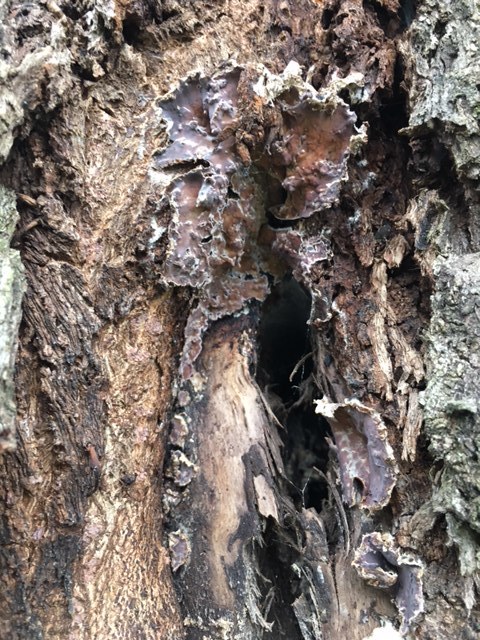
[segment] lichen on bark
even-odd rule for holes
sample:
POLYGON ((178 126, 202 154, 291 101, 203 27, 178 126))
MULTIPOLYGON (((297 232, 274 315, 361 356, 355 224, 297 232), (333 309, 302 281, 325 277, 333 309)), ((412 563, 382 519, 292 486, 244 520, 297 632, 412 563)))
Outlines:
POLYGON ((10 245, 18 218, 15 194, 0 185, 0 263, 1 267, 0 276, 0 449, 12 449, 15 445, 15 431, 16 409, 14 398, 14 369, 17 346, 17 335, 21 317, 21 303, 25 285, 24 280, 24 271, 19 252, 11 248, 10 245))
POLYGON ((478 319, 480 311, 480 253, 438 259, 434 268, 436 279, 436 291, 432 298, 432 318, 428 335, 428 347, 427 366, 428 384, 423 396, 426 431, 429 438, 431 451, 444 465, 433 494, 432 507, 436 514, 446 514, 450 538, 458 546, 462 573, 480 579, 480 550, 475 542, 475 534, 480 533, 480 471, 478 467, 478 458, 480 454, 480 419, 479 415, 480 379, 480 332, 478 319))
POLYGON ((480 60, 478 54, 478 42, 480 38, 480 16, 477 2, 458 0, 454 2, 444 2, 440 0, 427 0, 419 5, 416 19, 412 25, 410 41, 412 82, 410 90, 411 110, 409 124, 411 132, 426 133, 434 130, 452 151, 457 171, 464 178, 477 181, 480 177, 480 96, 478 87, 480 75, 480 60))
POLYGON ((425 422, 425 429, 433 456, 443 467, 436 477, 432 499, 423 508, 419 519, 431 517, 431 525, 440 514, 445 517, 448 540, 458 551, 461 573, 466 577, 463 586, 463 599, 468 609, 472 609, 474 598, 473 580, 479 582, 480 550, 477 537, 480 529, 478 454, 480 447, 480 425, 477 414, 478 382, 478 331, 480 223, 480 203, 478 195, 478 181, 480 177, 480 96, 479 92, 480 62, 477 44, 480 37, 480 17, 477 3, 464 0, 446 3, 435 0, 428 0, 418 6, 408 42, 400 45, 406 64, 410 106, 409 125, 403 132, 409 136, 415 163, 419 171, 419 191, 411 201, 407 217, 415 230, 417 257, 423 272, 433 280, 434 292, 431 301, 431 321, 426 337, 427 388, 420 396, 425 422), (430 149, 430 171, 438 172, 439 180, 426 182, 421 176, 430 149))

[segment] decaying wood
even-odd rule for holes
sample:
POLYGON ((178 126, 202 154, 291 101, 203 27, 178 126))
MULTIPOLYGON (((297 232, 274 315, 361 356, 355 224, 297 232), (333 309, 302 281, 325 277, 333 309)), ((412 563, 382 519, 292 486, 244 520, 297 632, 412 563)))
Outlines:
POLYGON ((1 598, 2 638, 308 639, 475 638, 479 631, 478 385, 479 123, 479 14, 474 2, 328 0, 209 2, 165 0, 48 0, 32 3, 11 0, 1 4, 3 58, 0 64, 0 258, 0 424, 1 598))

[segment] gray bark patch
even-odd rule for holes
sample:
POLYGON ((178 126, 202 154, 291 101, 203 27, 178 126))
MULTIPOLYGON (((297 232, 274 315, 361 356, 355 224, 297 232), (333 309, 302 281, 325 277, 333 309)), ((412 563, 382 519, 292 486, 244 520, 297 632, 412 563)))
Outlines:
POLYGON ((15 417, 16 413, 13 378, 17 345, 17 336, 21 315, 21 303, 25 285, 24 282, 23 267, 18 251, 10 249, 10 243, 18 217, 14 193, 0 186, 0 259, 1 263, 0 280, 0 449, 12 449, 15 445, 15 417))
POLYGON ((449 535, 459 548, 462 573, 472 575, 479 571, 480 563, 477 544, 472 554, 472 535, 480 533, 480 473, 478 462, 480 447, 480 421, 478 413, 480 356, 480 253, 438 260, 435 267, 436 277, 436 292, 432 298, 432 320, 429 333, 428 358, 428 385, 424 395, 426 429, 430 442, 430 448, 436 458, 442 460, 444 466, 433 497, 434 510, 447 515, 449 535), (459 527, 460 522, 469 526, 459 527))

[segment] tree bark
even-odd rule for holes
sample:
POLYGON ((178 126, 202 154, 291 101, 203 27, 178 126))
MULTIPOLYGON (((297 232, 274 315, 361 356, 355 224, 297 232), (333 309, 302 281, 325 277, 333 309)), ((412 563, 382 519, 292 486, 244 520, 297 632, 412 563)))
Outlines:
POLYGON ((35 4, 10 0, 0 5, 2 21, 0 184, 0 450, 1 638, 64 638, 362 640, 476 638, 479 632, 480 422, 478 417, 480 216, 479 12, 475 2, 371 0, 257 0, 213 2, 162 0, 43 0, 35 4))

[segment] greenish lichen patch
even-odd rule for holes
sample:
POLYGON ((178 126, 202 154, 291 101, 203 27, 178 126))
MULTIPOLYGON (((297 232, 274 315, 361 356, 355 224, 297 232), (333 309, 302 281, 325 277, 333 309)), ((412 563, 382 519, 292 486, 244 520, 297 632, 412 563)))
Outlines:
POLYGON ((480 80, 480 59, 478 53, 478 44, 480 37, 480 14, 477 1, 459 0, 453 3, 446 3, 439 0, 427 0, 419 5, 416 19, 411 27, 410 50, 409 54, 411 79, 410 102, 411 109, 410 124, 412 133, 437 129, 442 140, 451 151, 458 173, 470 179, 478 179, 480 175, 480 93, 478 89, 480 80))
POLYGON ((10 243, 18 217, 14 193, 0 186, 0 260, 1 264, 0 275, 0 450, 13 448, 15 443, 15 408, 13 379, 18 327, 21 317, 21 303, 24 287, 23 266, 18 252, 10 248, 10 243))
POLYGON ((428 386, 424 393, 425 423, 431 450, 436 458, 443 461, 443 471, 434 492, 433 503, 436 512, 446 514, 450 539, 458 546, 463 575, 473 575, 480 567, 480 550, 477 542, 476 549, 472 551, 472 542, 480 531, 480 468, 478 462, 480 454, 480 423, 478 407, 480 392, 480 252, 446 259, 440 258, 435 262, 436 291, 432 298, 432 319, 429 333, 427 358, 428 376, 428 386))
MULTIPOLYGON (((29 39, 16 49, 13 29, 4 31, 3 54, 0 63, 0 162, 4 162, 7 158, 15 138, 19 134, 27 115, 39 107, 48 112, 53 110, 59 103, 64 92, 71 88, 72 83, 68 70, 72 61, 66 40, 66 20, 64 16, 60 20, 49 11, 44 11, 39 3, 30 3, 24 10, 24 17, 30 13, 30 24, 35 25, 43 23, 50 24, 50 33, 49 42, 38 39, 29 39)), ((8 19, 8 2, 0 8, 0 21, 8 19)))

